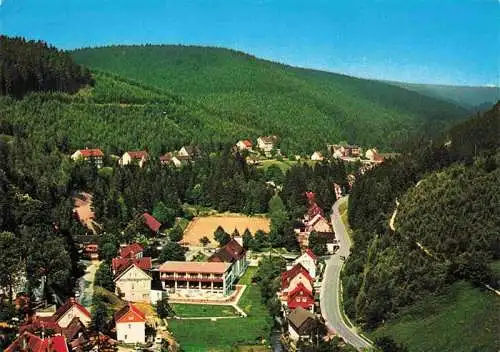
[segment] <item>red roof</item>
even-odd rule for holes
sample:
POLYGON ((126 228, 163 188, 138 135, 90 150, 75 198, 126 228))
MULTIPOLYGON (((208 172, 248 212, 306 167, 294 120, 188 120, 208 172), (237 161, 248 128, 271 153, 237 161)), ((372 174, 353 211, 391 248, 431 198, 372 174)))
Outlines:
POLYGON ((143 216, 143 218, 147 227, 152 231, 155 232, 159 232, 160 226, 161 228, 161 223, 151 215, 148 213, 144 213, 143 216))
POLYGON ((133 159, 141 159, 149 157, 147 151, 127 151, 129 152, 125 152, 133 159))
POLYGON ((305 251, 305 253, 309 255, 311 258, 312 259, 315 261, 317 260, 317 256, 314 254, 310 248, 307 248, 305 251))
POLYGON ((247 147, 252 147, 253 143, 251 141, 247 140, 242 140, 242 143, 247 147))
POLYGON ((299 263, 295 265, 289 270, 285 272, 281 273, 281 285, 282 289, 287 288, 291 280, 299 274, 302 273, 312 284, 313 280, 306 268, 299 263))
POLYGON ((115 322, 117 323, 140 322, 145 322, 146 320, 145 314, 141 311, 133 304, 129 302, 128 304, 116 313, 115 314, 115 322))
POLYGON ((53 330, 55 334, 56 333, 62 334, 62 329, 56 321, 54 321, 52 317, 45 317, 33 316, 30 321, 24 324, 19 327, 19 333, 21 334, 25 332, 29 332, 34 333, 40 330, 45 329, 53 330))
POLYGON ((119 255, 123 258, 131 257, 135 257, 136 254, 141 253, 144 251, 144 247, 138 243, 132 243, 120 249, 119 255))
POLYGON ((298 307, 305 309, 309 309, 314 303, 314 298, 311 291, 309 290, 300 282, 293 291, 288 294, 287 304, 290 309, 294 309, 298 307))
POLYGON ((152 267, 152 262, 151 257, 144 257, 139 259, 133 258, 113 258, 112 261, 112 269, 114 273, 117 273, 126 269, 131 265, 134 264, 138 267, 143 270, 150 270, 152 267))
POLYGON ((54 336, 43 339, 36 335, 27 331, 23 332, 11 345, 6 348, 5 352, 17 352, 21 351, 38 352, 68 352, 68 349, 65 338, 64 336, 54 336))
POLYGON ((91 315, 87 309, 79 303, 77 301, 75 298, 71 297, 60 307, 57 310, 54 314, 53 317, 54 320, 57 321, 70 309, 74 306, 75 306, 85 315, 89 318, 91 318, 91 315))
POLYGON ((104 153, 99 149, 81 149, 80 152, 83 157, 103 157, 104 155, 104 153))
POLYGON ((226 245, 221 248, 207 260, 210 262, 218 261, 221 262, 227 262, 232 263, 242 258, 245 254, 245 250, 235 239, 231 239, 226 245))

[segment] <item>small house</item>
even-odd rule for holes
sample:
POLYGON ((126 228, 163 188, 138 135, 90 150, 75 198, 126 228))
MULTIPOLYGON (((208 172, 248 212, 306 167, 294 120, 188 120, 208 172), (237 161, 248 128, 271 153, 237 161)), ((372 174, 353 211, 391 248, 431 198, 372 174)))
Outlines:
POLYGON ((133 164, 140 166, 138 167, 143 167, 149 157, 147 151, 127 151, 129 152, 125 152, 119 160, 119 165, 122 166, 133 164))
POLYGON ((143 216, 143 220, 145 225, 152 233, 157 234, 158 234, 161 226, 161 223, 149 213, 144 213, 143 216))
POLYGON ((119 255, 122 258, 132 258, 139 259, 143 257, 143 255, 144 247, 138 243, 131 243, 133 244, 126 245, 120 248, 119 255))
POLYGON ((201 156, 201 150, 196 146, 190 145, 188 146, 184 146, 179 150, 178 155, 178 156, 183 157, 187 157, 190 159, 194 159, 200 156, 201 156))
POLYGON ((307 288, 301 281, 295 288, 288 293, 287 298, 287 305, 290 310, 300 307, 306 310, 313 310, 315 301, 312 290, 307 288))
POLYGON ((292 341, 306 340, 310 340, 317 326, 317 321, 315 315, 301 307, 297 307, 297 308, 291 311, 287 318, 288 324, 288 328, 289 336, 292 341))
POLYGON ((265 153, 270 153, 275 147, 277 141, 277 137, 275 136, 262 136, 257 139, 257 147, 262 151, 265 153))
POLYGON ((247 140, 241 140, 236 143, 236 147, 237 147, 239 151, 248 150, 248 151, 252 151, 253 143, 249 140, 245 139, 247 140))
POLYGON ((60 307, 56 311, 52 317, 52 320, 58 324, 62 328, 67 328, 70 324, 72 320, 76 317, 84 324, 88 326, 91 320, 91 316, 88 310, 78 302, 75 298, 71 297, 60 307))
POLYGON ((128 344, 141 343, 145 343, 145 332, 146 318, 144 313, 139 310, 136 306, 130 303, 117 312, 114 315, 116 326, 117 340, 128 344))
POLYGON ((99 149, 91 149, 85 148, 87 149, 82 149, 78 150, 71 155, 71 159, 74 161, 78 161, 81 160, 94 164, 97 168, 101 168, 103 165, 103 161, 104 153, 99 149))
POLYGON ((241 277, 244 273, 248 265, 246 258, 246 252, 244 248, 233 238, 227 244, 222 247, 207 260, 210 262, 221 262, 232 263, 231 267, 232 275, 236 278, 241 277))
POLYGON ((311 160, 314 161, 320 161, 324 160, 324 158, 321 152, 317 151, 315 151, 311 156, 311 160))
POLYGON ((311 249, 307 248, 304 252, 301 256, 300 256, 294 261, 294 265, 299 264, 301 264, 308 272, 312 278, 316 278, 316 270, 317 258, 314 254, 311 249))

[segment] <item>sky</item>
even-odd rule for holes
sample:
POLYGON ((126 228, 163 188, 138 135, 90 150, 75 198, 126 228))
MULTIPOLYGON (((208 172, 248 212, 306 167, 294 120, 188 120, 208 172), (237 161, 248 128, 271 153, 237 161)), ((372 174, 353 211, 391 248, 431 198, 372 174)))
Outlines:
POLYGON ((243 51, 259 57, 296 66, 312 68, 347 74, 359 77, 421 83, 472 85, 500 85, 500 0, 252 0, 49 0, 0 0, 0 33, 42 40, 63 49, 121 44, 181 44, 225 47, 243 51))

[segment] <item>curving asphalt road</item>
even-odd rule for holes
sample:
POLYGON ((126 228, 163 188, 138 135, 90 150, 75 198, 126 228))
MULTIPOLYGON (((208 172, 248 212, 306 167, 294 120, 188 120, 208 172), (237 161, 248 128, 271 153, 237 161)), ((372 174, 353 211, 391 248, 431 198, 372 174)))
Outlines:
POLYGON ((339 205, 346 201, 348 197, 343 197, 336 201, 332 208, 332 223, 340 248, 326 263, 320 294, 320 306, 322 315, 325 320, 327 327, 336 334, 342 337, 348 343, 359 349, 369 348, 373 345, 368 341, 356 333, 355 329, 351 328, 346 324, 340 311, 341 307, 340 294, 341 296, 340 277, 340 273, 342 268, 343 262, 340 258, 342 256, 346 258, 349 256, 351 243, 345 227, 340 217, 339 210, 339 205))

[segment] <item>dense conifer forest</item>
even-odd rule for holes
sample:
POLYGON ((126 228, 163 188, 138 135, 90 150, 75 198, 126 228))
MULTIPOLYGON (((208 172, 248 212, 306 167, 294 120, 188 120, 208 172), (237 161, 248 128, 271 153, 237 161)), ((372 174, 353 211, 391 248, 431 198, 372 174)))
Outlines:
POLYGON ((89 70, 75 63, 68 54, 44 43, 40 41, 27 41, 22 38, 10 38, 0 34, 0 95, 9 95, 17 98, 21 98, 29 92, 34 92, 41 91, 48 92, 53 91, 73 93, 84 85, 92 83, 91 75, 89 70))
MULTIPOLYGON (((90 68, 109 72, 175 93, 185 98, 198 101, 210 112, 225 123, 224 128, 228 123, 239 125, 234 134, 239 138, 257 138, 259 134, 280 136, 282 150, 300 153, 323 148, 325 144, 343 140, 348 142, 388 149, 392 149, 412 135, 425 133, 434 135, 469 114, 466 110, 450 103, 438 100, 385 83, 330 73, 293 67, 262 60, 240 52, 220 48, 162 45, 145 45, 141 46, 116 46, 101 48, 75 50, 72 54, 76 61, 90 68)), ((229 130, 225 128, 223 134, 227 134, 229 130)))
POLYGON ((343 274, 345 311, 365 328, 372 329, 389 319, 394 318, 400 310, 433 294, 442 292, 454 282, 465 280, 483 289, 486 283, 498 288, 498 272, 493 271, 491 263, 500 259, 500 221, 500 161, 498 131, 500 115, 500 102, 492 110, 456 126, 443 135, 442 140, 432 143, 426 142, 411 146, 411 152, 370 171, 359 178, 352 190, 349 203, 349 221, 353 229, 354 245, 343 274), (394 223, 394 231, 390 228, 389 221, 397 206, 396 199, 399 203, 394 223))

